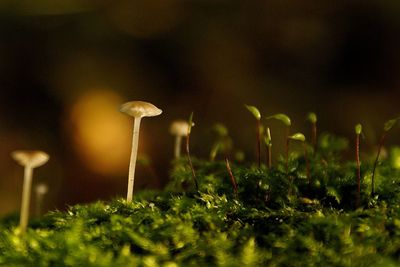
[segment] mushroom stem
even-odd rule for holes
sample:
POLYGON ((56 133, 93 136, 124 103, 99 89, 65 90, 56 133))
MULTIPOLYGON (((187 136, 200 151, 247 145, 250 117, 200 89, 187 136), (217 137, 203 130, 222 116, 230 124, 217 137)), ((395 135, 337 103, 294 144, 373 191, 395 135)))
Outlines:
POLYGON ((181 148, 182 136, 178 135, 175 138, 175 143, 174 154, 175 158, 179 158, 180 156, 181 148))
POLYGON ((37 217, 40 217, 42 213, 43 199, 44 194, 42 193, 36 193, 36 200, 35 213, 37 217))
POLYGON ((139 136, 139 132, 141 120, 141 117, 135 117, 134 120, 134 126, 132 142, 132 146, 130 162, 129 169, 128 185, 127 198, 127 203, 132 202, 132 198, 134 185, 134 181, 135 171, 137 156, 138 148, 139 136))
POLYGON ((26 232, 27 224, 28 226, 29 210, 30 197, 32 181, 33 168, 30 166, 26 166, 24 169, 24 176, 23 191, 21 207, 20 223, 21 233, 22 233, 26 232))

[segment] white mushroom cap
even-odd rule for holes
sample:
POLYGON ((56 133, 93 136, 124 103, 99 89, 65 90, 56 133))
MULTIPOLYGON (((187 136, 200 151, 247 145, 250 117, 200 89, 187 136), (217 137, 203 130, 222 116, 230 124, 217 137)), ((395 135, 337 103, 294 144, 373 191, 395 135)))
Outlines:
POLYGON ((41 183, 35 186, 35 192, 39 194, 46 194, 48 191, 48 186, 46 185, 47 184, 41 183))
MULTIPOLYGON (((187 121, 181 120, 177 120, 173 122, 172 123, 170 127, 170 132, 172 135, 179 136, 186 136, 188 132, 189 124, 187 121)), ((192 126, 194 126, 194 123, 192 123, 192 126)))
POLYGON ((30 166, 28 167, 35 168, 44 165, 49 159, 50 158, 48 154, 42 151, 38 151, 18 150, 11 153, 11 157, 21 165, 25 167, 30 166))
POLYGON ((122 104, 120 108, 120 112, 122 112, 130 116, 137 118, 157 116, 161 114, 162 110, 150 103, 142 101, 133 101, 122 104))

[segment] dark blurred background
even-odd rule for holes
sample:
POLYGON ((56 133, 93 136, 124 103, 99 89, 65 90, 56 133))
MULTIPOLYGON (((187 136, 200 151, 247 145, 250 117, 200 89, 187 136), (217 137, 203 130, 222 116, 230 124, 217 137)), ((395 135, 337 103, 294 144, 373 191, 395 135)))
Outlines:
MULTIPOLYGON (((51 162, 35 171, 34 184, 45 181, 49 186, 45 209, 63 209, 66 205, 125 196, 133 120, 117 112, 121 103, 132 100, 149 101, 164 110, 162 116, 143 119, 139 149, 142 163, 138 166, 135 190, 162 187, 168 180, 169 163, 172 157, 173 138, 168 131, 170 121, 179 118, 186 119, 193 110, 196 123, 192 138, 192 154, 206 158, 213 140, 208 129, 216 122, 222 122, 228 127, 236 149, 243 150, 249 160, 254 159, 254 118, 243 108, 244 103, 257 105, 264 115, 285 111, 292 119, 294 131, 308 131, 305 115, 309 110, 318 113, 320 129, 351 137, 355 123, 362 122, 366 135, 364 146, 374 146, 383 122, 399 113, 400 85, 400 0, 311 1, 283 0, 260 1, 208 0, 1 0, 0 5, 0 216, 19 209, 22 186, 23 169, 8 156, 14 149, 42 149, 51 155, 51 162)), ((282 125, 271 124, 276 153, 280 151, 282 125)), ((388 142, 399 142, 398 132, 388 142)))

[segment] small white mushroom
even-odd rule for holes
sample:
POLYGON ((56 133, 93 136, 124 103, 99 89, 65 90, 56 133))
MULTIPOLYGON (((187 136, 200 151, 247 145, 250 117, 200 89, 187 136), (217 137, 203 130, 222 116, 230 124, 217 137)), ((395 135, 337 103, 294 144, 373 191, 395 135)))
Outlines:
MULTIPOLYGON (((173 122, 172 123, 170 127, 170 134, 174 136, 175 136, 175 140, 174 155, 175 158, 180 158, 181 148, 182 137, 188 136, 187 135, 189 129, 189 125, 187 121, 181 120, 177 120, 173 122)), ((194 124, 193 122, 192 127, 194 124)))
POLYGON ((40 183, 35 186, 36 204, 36 211, 35 209, 36 216, 40 216, 42 212, 43 202, 44 195, 47 194, 48 190, 48 186, 44 183, 40 183))
POLYGON ((22 200, 21 206, 20 225, 21 233, 25 232, 27 227, 29 215, 29 209, 30 197, 32 181, 33 169, 37 167, 44 165, 49 159, 49 155, 42 151, 31 151, 19 150, 11 153, 11 157, 16 161, 22 166, 24 167, 24 178, 22 200))
POLYGON ((130 162, 129 171, 128 183, 127 198, 127 202, 131 202, 133 193, 135 169, 137 157, 138 144, 139 138, 139 132, 141 120, 144 117, 151 117, 160 115, 163 111, 150 103, 141 101, 132 101, 123 104, 120 108, 120 111, 134 118, 134 125, 132 146, 130 162))

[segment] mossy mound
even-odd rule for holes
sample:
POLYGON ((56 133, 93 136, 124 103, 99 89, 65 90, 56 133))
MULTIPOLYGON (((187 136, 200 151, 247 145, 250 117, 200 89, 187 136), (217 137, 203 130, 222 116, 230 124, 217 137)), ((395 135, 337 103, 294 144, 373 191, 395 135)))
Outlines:
POLYGON ((376 176, 376 195, 370 196, 371 163, 362 163, 361 203, 357 208, 355 203, 357 187, 355 162, 342 162, 340 152, 347 147, 345 140, 327 136, 322 138, 317 151, 309 154, 310 167, 310 177, 307 177, 305 157, 291 154, 287 173, 283 160, 271 169, 232 163, 232 170, 236 180, 238 191, 236 196, 224 162, 209 162, 193 159, 200 190, 194 190, 192 173, 185 159, 174 162, 171 177, 172 181, 163 192, 142 192, 136 195, 133 203, 128 204, 123 200, 115 200, 109 203, 99 202, 87 205, 72 206, 67 212, 52 212, 40 219, 32 220, 26 234, 20 235, 16 219, 3 219, 0 225, 0 265, 11 266, 397 266, 400 259, 400 172, 393 163, 398 155, 392 154, 379 165, 376 176))

